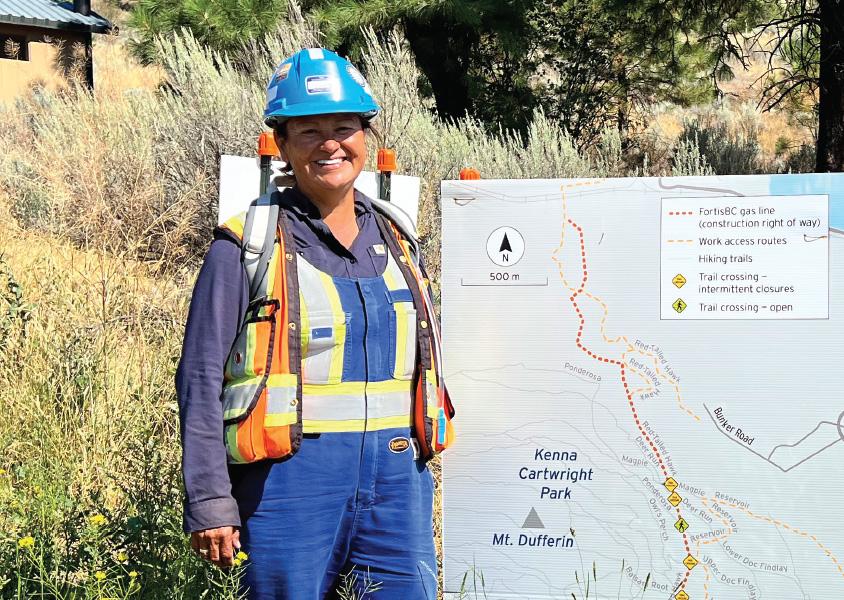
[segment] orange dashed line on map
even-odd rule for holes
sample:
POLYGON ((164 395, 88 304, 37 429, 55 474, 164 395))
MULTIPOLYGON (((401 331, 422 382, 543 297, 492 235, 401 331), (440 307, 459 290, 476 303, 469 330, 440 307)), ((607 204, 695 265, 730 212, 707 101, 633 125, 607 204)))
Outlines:
POLYGON ((732 527, 727 519, 722 515, 710 507, 705 497, 700 497, 701 502, 710 514, 712 514, 714 518, 718 520, 726 527, 730 530, 729 534, 733 533, 732 527))
POLYGON ((609 311, 608 307, 603 300, 587 292, 583 292, 585 296, 594 301, 602 307, 602 317, 600 323, 600 331, 604 341, 610 344, 615 344, 622 341, 626 343, 630 351, 635 350, 635 349, 630 343, 626 336, 618 336, 612 339, 607 336, 606 329, 606 321, 608 317, 609 311))
POLYGON ((736 504, 730 503, 715 499, 710 499, 711 502, 723 505, 743 512, 752 518, 766 522, 796 534, 813 542, 823 553, 827 555, 841 575, 844 576, 844 567, 826 546, 818 540, 816 536, 791 526, 779 520, 769 517, 755 514, 751 511, 736 504))
POLYGON ((710 539, 711 540, 701 541, 697 542, 698 546, 698 554, 700 545, 707 545, 721 542, 727 540, 732 533, 732 529, 728 534, 710 539))
MULTIPOLYGON (((637 388, 631 391, 635 395, 639 395, 647 393, 651 393, 653 392, 655 388, 651 387, 645 387, 641 388, 637 388)), ((637 374, 641 376, 641 374, 637 373, 637 374)))
POLYGON ((705 579, 703 584, 704 596, 704 600, 709 600, 709 590, 708 585, 711 580, 711 576, 710 569, 706 565, 702 565, 704 569, 705 575, 705 579))

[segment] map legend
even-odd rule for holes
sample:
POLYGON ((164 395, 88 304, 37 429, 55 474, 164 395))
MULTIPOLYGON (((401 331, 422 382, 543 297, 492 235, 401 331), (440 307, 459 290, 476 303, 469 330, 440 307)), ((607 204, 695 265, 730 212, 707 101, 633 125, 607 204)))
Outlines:
POLYGON ((661 320, 792 319, 829 319, 828 197, 824 195, 791 196, 680 198, 663 198, 661 209, 661 320), (675 295, 682 288, 682 298, 675 295))

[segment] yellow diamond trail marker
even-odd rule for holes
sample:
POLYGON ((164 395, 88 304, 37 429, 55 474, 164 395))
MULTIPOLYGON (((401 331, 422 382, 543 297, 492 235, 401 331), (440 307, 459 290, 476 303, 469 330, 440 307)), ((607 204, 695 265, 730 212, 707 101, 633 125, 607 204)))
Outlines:
POLYGON ((683 518, 680 518, 674 525, 677 530, 681 533, 683 533, 688 529, 689 525, 683 518))
POLYGON ((679 298, 671 305, 678 314, 683 312, 687 307, 687 305, 682 298, 679 298))
POLYGON ((684 590, 680 590, 675 596, 675 600, 689 600, 689 596, 684 590))
POLYGON ((681 274, 677 274, 672 280, 672 282, 678 289, 683 287, 687 282, 686 278, 681 274))
POLYGON ((683 564, 687 567, 688 570, 692 570, 698 563, 698 561, 693 557, 691 555, 687 555, 687 557, 683 560, 683 564))
POLYGON ((678 483, 674 478, 670 477, 669 476, 664 483, 664 485, 670 492, 674 492, 677 487, 678 487, 678 483))
POLYGON ((667 498, 670 504, 671 503, 674 507, 678 506, 682 499, 683 498, 676 493, 677 492, 672 492, 672 494, 667 498))

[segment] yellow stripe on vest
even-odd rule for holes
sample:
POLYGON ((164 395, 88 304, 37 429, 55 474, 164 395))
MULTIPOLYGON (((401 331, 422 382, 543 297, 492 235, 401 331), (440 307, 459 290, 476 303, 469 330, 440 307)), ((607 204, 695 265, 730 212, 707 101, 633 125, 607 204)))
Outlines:
POLYGON ((266 414, 264 418, 264 427, 273 427, 291 425, 295 424, 297 421, 297 412, 294 410, 293 412, 277 414, 266 414))
POLYGON ((243 238, 243 231, 246 218, 246 211, 227 220, 223 223, 222 227, 228 229, 237 236, 238 240, 243 238))
POLYGON ((410 394, 408 382, 392 379, 376 382, 352 381, 333 384, 303 384, 303 396, 358 396, 362 397, 364 393, 371 394, 385 393, 406 391, 410 394))
POLYGON ((279 298, 283 297, 283 291, 280 290, 278 294, 274 293, 275 278, 278 267, 278 262, 281 258, 280 245, 276 242, 273 247, 273 252, 268 267, 266 283, 266 288, 264 292, 268 297, 275 297, 279 298))
POLYGON ((256 375, 255 370, 256 330, 254 327, 247 327, 246 348, 246 355, 244 359, 244 371, 245 375, 254 376, 256 375))
POLYGON ((303 433, 311 433, 348 432, 373 431, 395 428, 403 428, 411 426, 411 419, 410 415, 405 415, 401 416, 350 420, 343 421, 307 420, 303 420, 303 433))
POLYGON ((237 447, 237 434, 238 424, 233 424, 226 426, 225 431, 226 448, 230 458, 229 462, 238 463, 242 463, 246 462, 237 447))

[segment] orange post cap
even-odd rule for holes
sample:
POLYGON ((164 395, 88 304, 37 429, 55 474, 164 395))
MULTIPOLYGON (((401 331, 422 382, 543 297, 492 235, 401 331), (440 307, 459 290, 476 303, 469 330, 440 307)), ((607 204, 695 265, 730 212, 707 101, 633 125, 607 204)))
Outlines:
POLYGON ((274 157, 280 155, 280 153, 272 132, 266 131, 260 134, 258 141, 258 155, 263 157, 266 156, 274 157))
POLYGON ((394 150, 386 148, 382 148, 378 150, 377 159, 377 170, 380 172, 393 172, 397 170, 396 157, 394 150))
POLYGON ((480 180, 481 176, 479 171, 473 168, 466 167, 460 170, 459 177, 460 180, 480 180))

